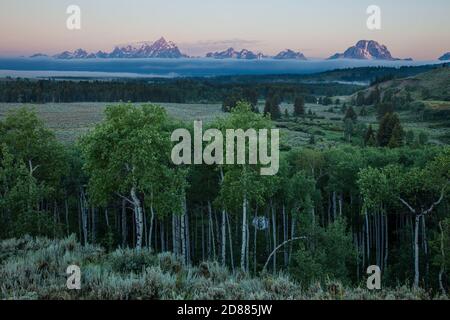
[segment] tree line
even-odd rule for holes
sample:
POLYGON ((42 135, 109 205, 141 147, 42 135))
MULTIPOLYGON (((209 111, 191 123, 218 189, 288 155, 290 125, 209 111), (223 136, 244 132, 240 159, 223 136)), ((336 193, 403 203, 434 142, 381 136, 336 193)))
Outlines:
MULTIPOLYGON (((74 233, 83 244, 98 243, 110 251, 117 247, 151 248, 155 252, 173 251, 187 264, 208 260, 216 260, 236 272, 253 273, 287 271, 304 284, 317 280, 336 279, 352 285, 364 281, 367 267, 375 264, 382 268, 384 283, 394 285, 400 282, 442 291, 448 288, 449 245, 450 229, 449 206, 450 148, 441 146, 372 146, 358 147, 346 145, 322 150, 304 147, 281 153, 279 174, 275 176, 260 176, 258 165, 218 165, 174 166, 170 159, 172 144, 170 136, 173 129, 183 127, 193 131, 192 125, 171 119, 162 108, 153 105, 135 106, 124 104, 106 108, 106 119, 72 145, 62 146, 32 111, 24 109, 9 114, 0 124, 0 238, 20 237, 24 235, 61 237, 74 233)), ((272 128, 271 117, 253 112, 249 103, 238 103, 229 116, 210 124, 211 128, 227 129, 272 128)))
POLYGON ((224 101, 232 101, 235 96, 234 102, 248 96, 252 99, 265 98, 269 92, 275 92, 286 101, 292 101, 296 95, 312 96, 321 95, 347 95, 355 92, 361 87, 343 84, 284 82, 275 83, 257 82, 231 82, 225 81, 220 78, 198 79, 184 78, 180 79, 130 80, 115 80, 111 81, 89 80, 70 81, 64 80, 50 80, 8 79, 0 81, 0 102, 15 103, 59 103, 82 102, 147 102, 188 103, 216 103, 224 101))

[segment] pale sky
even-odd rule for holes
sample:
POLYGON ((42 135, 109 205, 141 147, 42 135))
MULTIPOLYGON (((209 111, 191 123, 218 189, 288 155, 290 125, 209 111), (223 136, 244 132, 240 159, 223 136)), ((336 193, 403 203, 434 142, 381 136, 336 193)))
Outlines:
POLYGON ((117 44, 142 41, 153 41, 162 36, 178 44, 184 53, 201 56, 208 51, 223 50, 230 46, 273 54, 287 48, 302 51, 307 57, 325 58, 337 52, 341 52, 361 39, 375 40, 386 45, 394 56, 402 58, 411 57, 417 60, 435 59, 450 50, 450 0, 244 0, 37 0, 0 0, 0 55, 26 55, 39 52, 52 54, 66 50, 81 48, 91 51, 104 50, 109 51, 117 44), (66 28, 66 8, 70 5, 78 5, 81 9, 81 30, 71 31, 66 28), (382 29, 378 31, 368 30, 366 26, 367 15, 366 10, 369 5, 378 5, 381 9, 382 29))

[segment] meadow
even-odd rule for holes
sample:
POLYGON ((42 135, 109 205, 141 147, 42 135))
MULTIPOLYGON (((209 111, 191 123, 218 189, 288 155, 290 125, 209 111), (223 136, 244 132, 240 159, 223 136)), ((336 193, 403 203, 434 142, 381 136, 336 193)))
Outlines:
MULTIPOLYGON (((120 104, 121 103, 84 102, 80 103, 57 103, 35 104, 0 103, 0 120, 10 112, 24 107, 35 111, 49 129, 53 130, 59 140, 65 143, 73 143, 82 135, 104 119, 104 111, 107 106, 120 104)), ((315 115, 298 119, 291 116, 276 120, 276 125, 281 131, 282 142, 286 145, 292 147, 308 145, 312 134, 316 137, 320 146, 325 147, 334 146, 345 142, 344 138, 343 119, 345 115, 341 105, 332 104, 326 106, 317 104, 305 103, 306 114, 310 110, 315 115)), ((164 107, 170 116, 183 121, 190 122, 197 120, 209 123, 218 118, 225 117, 229 114, 223 112, 221 104, 217 103, 202 104, 164 103, 155 102, 154 104, 164 107)), ((441 125, 441 121, 424 121, 420 119, 417 113, 408 110, 398 111, 404 130, 412 130, 417 134, 425 131, 429 137, 429 142, 435 144, 447 144, 450 134, 450 129, 444 121, 441 125)), ((365 116, 358 115, 358 123, 365 127, 371 125, 376 129, 378 125, 378 120, 374 109, 369 107, 365 116)), ((434 101, 428 103, 431 110, 441 108, 448 109, 448 102, 434 101)), ((292 115, 294 108, 292 103, 280 103, 280 109, 283 116, 286 110, 292 115)), ((349 96, 332 97, 334 102, 338 98, 343 104, 352 97, 349 96)), ((264 101, 258 101, 258 110, 264 110, 264 101)), ((133 105, 140 105, 144 103, 136 103, 133 105)))

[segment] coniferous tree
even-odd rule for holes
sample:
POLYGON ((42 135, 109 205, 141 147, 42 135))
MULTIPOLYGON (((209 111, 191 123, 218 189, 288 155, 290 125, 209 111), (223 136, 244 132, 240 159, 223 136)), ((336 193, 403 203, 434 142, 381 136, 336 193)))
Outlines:
POLYGON ((364 142, 365 146, 376 146, 376 138, 375 133, 371 125, 370 124, 365 134, 364 138, 364 142))
POLYGON ((270 114, 271 118, 274 120, 279 119, 281 116, 279 97, 276 95, 270 95, 266 100, 264 112, 264 114, 270 114))
POLYGON ((351 106, 347 108, 346 113, 344 119, 345 120, 349 119, 350 120, 354 122, 356 122, 356 121, 358 117, 355 111, 354 110, 351 106))
POLYGON ((301 96, 300 96, 296 98, 294 104, 294 116, 299 117, 304 116, 305 114, 305 107, 304 109, 305 103, 304 98, 301 96))
POLYGON ((414 131, 410 130, 408 130, 405 134, 405 141, 406 145, 410 146, 414 144, 415 140, 415 136, 414 131))
POLYGON ((360 111, 359 115, 362 117, 364 117, 368 115, 368 112, 365 106, 363 106, 360 111))
POLYGON ((403 144, 404 136, 404 132, 402 127, 400 123, 396 123, 392 131, 392 134, 389 141, 388 146, 388 147, 393 148, 397 148, 402 146, 403 144))
POLYGON ((381 119, 388 113, 393 113, 394 111, 394 107, 392 103, 387 103, 383 102, 385 103, 380 103, 376 105, 377 114, 377 118, 380 119, 381 119))
POLYGON ((402 145, 404 136, 403 129, 401 125, 400 120, 397 114, 393 113, 387 113, 380 122, 379 129, 377 135, 377 141, 379 146, 384 147, 388 146, 391 147, 397 147, 402 145))
POLYGON ((365 103, 365 97, 364 92, 361 91, 357 93, 356 102, 355 100, 356 106, 363 106, 365 103))

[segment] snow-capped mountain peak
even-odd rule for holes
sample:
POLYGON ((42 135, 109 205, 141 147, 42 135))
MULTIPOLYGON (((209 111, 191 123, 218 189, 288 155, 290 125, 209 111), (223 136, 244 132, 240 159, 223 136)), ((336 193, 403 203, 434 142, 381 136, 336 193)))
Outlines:
POLYGON ((221 59, 240 59, 249 60, 260 59, 266 57, 261 53, 255 53, 251 51, 246 49, 242 49, 241 51, 237 51, 233 48, 232 47, 223 51, 217 52, 211 52, 206 54, 207 59, 208 58, 221 59))
POLYGON ((339 59, 343 58, 348 59, 375 60, 398 60, 400 59, 393 58, 390 52, 386 46, 382 45, 375 41, 371 40, 361 40, 356 43, 356 45, 349 48, 343 53, 338 53, 330 57, 329 59, 339 59))
POLYGON ((296 52, 290 49, 287 49, 282 51, 275 56, 274 55, 274 59, 285 60, 292 60, 290 59, 297 60, 307 60, 303 53, 299 52, 296 52))

